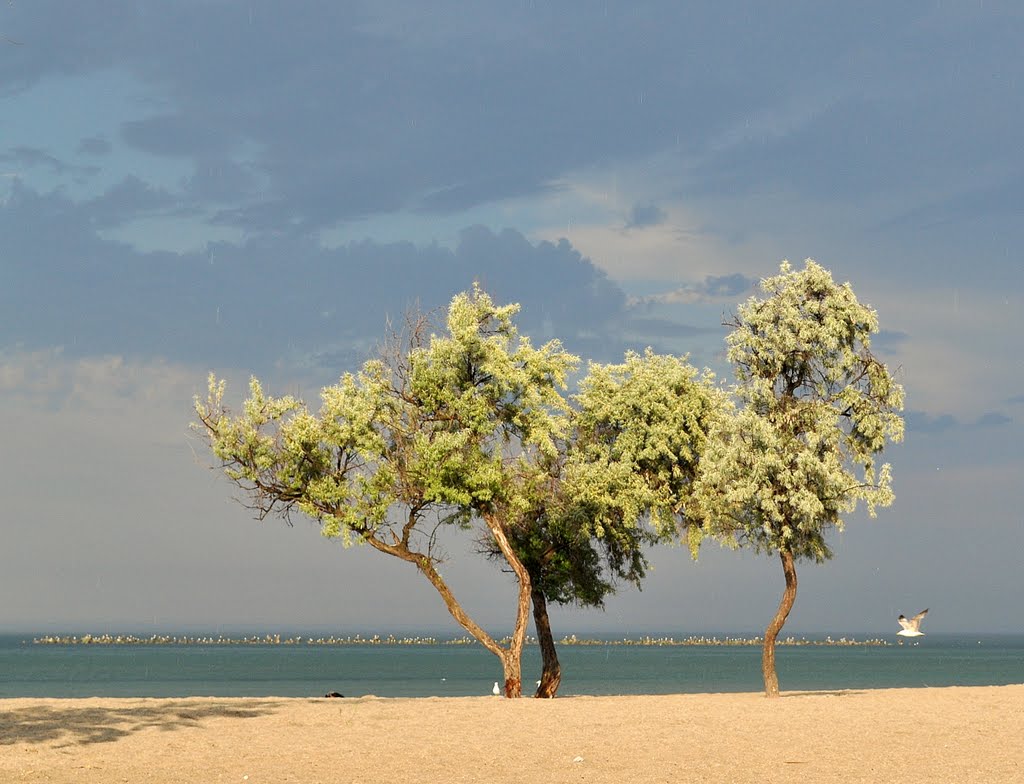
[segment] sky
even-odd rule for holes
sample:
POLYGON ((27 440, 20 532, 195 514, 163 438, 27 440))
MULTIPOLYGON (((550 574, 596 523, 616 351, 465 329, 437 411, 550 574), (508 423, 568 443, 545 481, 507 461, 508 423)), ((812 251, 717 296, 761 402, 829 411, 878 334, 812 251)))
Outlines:
MULTIPOLYGON (((462 632, 415 569, 372 550, 322 538, 313 521, 255 521, 190 429, 192 402, 212 370, 229 381, 228 400, 237 406, 252 374, 273 394, 296 394, 315 403, 319 390, 372 355, 387 329, 410 309, 436 310, 477 280, 497 301, 521 303, 520 329, 538 341, 556 337, 586 360, 619 361, 628 349, 684 354, 728 379, 722 324, 784 260, 816 259, 878 312, 881 329, 872 346, 906 387, 906 439, 883 456, 892 464, 896 502, 872 520, 861 509, 832 537, 833 561, 799 566, 800 590, 786 632, 893 634, 897 616, 930 607, 926 632, 1020 632, 1024 421, 1024 228, 1023 11, 1013 2, 719 3, 384 0, 281 3, 264 0, 111 0, 97 4, 13 0, 0 6, 0 370, 0 631, 352 630, 462 632)), ((601 611, 554 607, 554 633, 758 633, 775 611, 784 584, 778 559, 708 546, 694 564, 683 547, 654 548, 643 592, 623 588, 601 611)), ((516 602, 512 580, 455 537, 444 571, 471 614, 498 634, 511 629, 516 602)))

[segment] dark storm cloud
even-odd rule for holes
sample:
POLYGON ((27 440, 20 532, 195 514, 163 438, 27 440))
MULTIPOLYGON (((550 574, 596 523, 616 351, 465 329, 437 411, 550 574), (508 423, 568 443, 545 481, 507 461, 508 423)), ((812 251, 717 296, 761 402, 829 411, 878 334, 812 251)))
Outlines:
POLYGON ((199 203, 223 203, 248 197, 257 189, 257 179, 250 167, 242 165, 224 157, 213 157, 197 160, 194 172, 185 182, 186 198, 199 203))
POLYGON ((420 199, 417 206, 418 210, 424 212, 456 212, 490 200, 493 193, 501 193, 506 197, 535 195, 544 192, 556 192, 560 186, 540 183, 534 178, 511 175, 510 176, 479 180, 443 188, 420 199))
POLYGON ((904 417, 906 430, 910 433, 932 434, 945 432, 960 427, 960 424, 955 417, 950 414, 933 415, 919 411, 906 411, 904 417))
POLYGON ((107 139, 100 137, 90 137, 81 139, 77 149, 80 154, 95 156, 101 156, 109 154, 112 149, 112 145, 107 139))
POLYGON ((895 330, 880 329, 878 333, 872 337, 872 346, 886 352, 894 351, 906 344, 910 336, 906 332, 895 330))
MULTIPOLYGON (((986 175, 978 185, 969 176, 967 184, 953 192, 934 199, 872 227, 872 232, 888 236, 893 244, 900 243, 912 254, 924 244, 940 250, 952 259, 959 258, 971 259, 971 264, 984 263, 987 271, 984 283, 989 287, 1004 292, 1014 291, 1024 284, 1024 266, 1017 262, 1020 247, 1024 244, 1024 222, 1018 219, 1024 212, 1024 160, 1007 159, 1004 152, 1004 159, 987 167, 988 171, 1000 170, 996 176, 986 175)), ((989 154, 979 149, 976 154, 984 158, 989 154)))
POLYGON ((719 333, 723 330, 718 328, 702 327, 678 323, 667 319, 634 317, 629 319, 628 324, 630 331, 646 337, 669 338, 690 338, 719 333))
POLYGON ((1004 425, 1011 424, 1013 419, 1000 412, 986 412, 977 418, 974 423, 975 427, 983 428, 998 427, 1004 425))
POLYGON ((756 282, 741 274, 735 273, 730 275, 706 277, 702 289, 703 293, 712 298, 736 297, 750 290, 756 282))
POLYGON ((865 199, 904 192, 913 183, 910 208, 897 217, 879 222, 878 230, 905 230, 920 245, 922 231, 930 233, 948 222, 962 227, 990 210, 1018 212, 1021 201, 1020 173, 1024 167, 1024 156, 1014 138, 1024 106, 1018 91, 1009 87, 1024 78, 1024 63, 1018 55, 1024 20, 1018 13, 974 7, 974 12, 949 13, 947 9, 903 6, 893 19, 878 7, 864 15, 863 25, 878 25, 874 36, 839 34, 839 48, 824 57, 820 80, 809 76, 758 120, 756 112, 748 135, 740 133, 721 149, 712 150, 695 169, 695 190, 712 194, 738 194, 777 189, 818 199, 865 199))
POLYGON ((155 355, 180 360, 268 368, 277 363, 297 363, 336 373, 336 362, 360 359, 383 337, 387 319, 398 324, 408 308, 442 309, 454 294, 479 281, 498 302, 521 302, 521 328, 537 340, 559 337, 573 350, 577 338, 597 341, 592 357, 606 359, 621 356, 625 298, 620 289, 567 242, 534 244, 512 229, 496 234, 479 226, 465 229, 456 248, 363 242, 328 250, 309 238, 265 235, 242 244, 214 243, 201 253, 143 253, 95 234, 108 215, 175 204, 171 198, 129 178, 93 202, 78 204, 57 193, 40 194, 18 184, 0 215, 7 283, 0 292, 0 331, 5 345, 29 349, 60 345, 70 355, 106 354, 155 355))
POLYGON ((627 223, 627 228, 639 228, 657 225, 663 223, 667 216, 664 210, 653 204, 646 205, 634 205, 630 213, 629 219, 627 223))
POLYGON ((757 285, 757 281, 740 273, 718 276, 707 276, 701 281, 667 292, 637 298, 632 304, 642 310, 662 305, 699 302, 736 302, 757 285))
POLYGON ((985 412, 977 416, 973 421, 963 422, 950 414, 944 414, 934 415, 919 411, 906 411, 905 416, 905 422, 908 433, 925 435, 946 433, 950 431, 965 431, 991 429, 1013 424, 1014 420, 1010 417, 1000 412, 985 412))
POLYGON ((95 174, 100 170, 94 166, 82 166, 68 163, 39 148, 27 146, 15 146, 0 154, 0 162, 8 165, 26 168, 40 167, 46 169, 54 174, 76 177, 90 176, 95 174))
MULTIPOLYGON (((157 90, 162 99, 123 124, 123 140, 152 154, 192 158, 199 168, 223 166, 244 147, 254 174, 267 188, 255 199, 246 185, 196 190, 197 197, 238 200, 218 218, 248 230, 314 228, 397 208, 448 211, 540 191, 566 173, 613 159, 673 150, 707 158, 710 169, 698 172, 697 187, 717 187, 735 172, 753 172, 752 179, 803 180, 812 191, 839 178, 865 177, 864 150, 902 143, 894 158, 921 157, 917 121, 894 100, 880 127, 876 115, 865 120, 863 101, 843 95, 820 95, 823 82, 846 83, 866 67, 874 78, 897 57, 875 44, 882 19, 893 36, 920 45, 924 34, 915 31, 927 14, 880 3, 844 10, 801 2, 772 8, 753 2, 731 5, 729 12, 668 2, 596 6, 582 1, 550 7, 508 3, 432 4, 429 14, 413 2, 360 3, 181 2, 170 4, 122 1, 97 9, 76 4, 18 4, 7 15, 11 34, 32 43, 12 54, 0 77, 8 88, 24 87, 50 75, 83 74, 106 68, 129 73, 157 90), (719 139, 752 113, 778 111, 806 95, 837 105, 802 132, 789 133, 785 115, 762 144, 756 136, 724 149, 719 139), (840 156, 815 148, 835 135, 847 141, 840 156), (756 53, 756 68, 738 67, 737 52, 756 53)), ((638 226, 659 216, 647 205, 633 217, 638 226)), ((924 95, 918 103, 935 108, 941 99, 924 95)), ((943 30, 953 43, 965 44, 966 36, 943 30)))
POLYGON ((112 186, 97 198, 89 200, 74 207, 70 204, 64 205, 67 211, 77 213, 78 219, 83 220, 98 228, 107 228, 119 226, 127 220, 165 211, 173 208, 182 209, 180 198, 168 192, 151 186, 137 177, 131 176, 112 186))
POLYGON ((234 141, 225 133, 225 129, 212 126, 205 126, 197 120, 184 118, 180 116, 165 115, 146 119, 125 122, 121 129, 122 138, 131 146, 156 155, 190 157, 202 157, 222 151, 234 141))

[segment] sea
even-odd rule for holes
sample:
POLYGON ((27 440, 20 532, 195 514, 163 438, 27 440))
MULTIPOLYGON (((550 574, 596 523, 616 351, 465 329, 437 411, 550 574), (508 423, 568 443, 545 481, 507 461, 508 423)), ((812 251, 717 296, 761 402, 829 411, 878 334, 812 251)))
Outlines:
MULTIPOLYGON (((476 644, 436 642, 409 644, 336 643, 318 644, 296 634, 289 644, 185 642, 133 644, 38 644, 32 635, 0 635, 0 698, 25 697, 62 698, 105 697, 321 697, 331 691, 347 696, 412 697, 489 695, 494 682, 503 680, 498 658, 476 644)), ((895 636, 886 644, 817 644, 779 645, 776 656, 782 692, 854 690, 888 688, 998 685, 1024 683, 1024 635, 930 635, 903 642, 895 636)), ((688 693, 756 692, 762 689, 759 645, 687 644, 623 644, 620 637, 558 646, 563 675, 559 696, 688 693)), ((523 656, 524 694, 540 675, 540 656, 536 645, 528 645, 523 656)))

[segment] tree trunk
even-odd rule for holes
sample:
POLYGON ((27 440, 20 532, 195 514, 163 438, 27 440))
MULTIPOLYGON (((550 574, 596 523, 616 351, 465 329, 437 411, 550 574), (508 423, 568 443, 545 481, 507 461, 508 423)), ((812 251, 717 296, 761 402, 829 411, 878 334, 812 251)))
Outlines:
POLYGON ((531 598, 531 579, 525 566, 514 550, 509 540, 502 522, 497 515, 491 514, 483 516, 499 548, 515 575, 518 583, 518 601, 515 628, 512 636, 507 655, 502 657, 505 676, 505 696, 510 698, 522 696, 521 669, 521 660, 528 623, 531 598))
MULTIPOLYGON (((525 637, 525 619, 526 613, 521 610, 519 614, 524 617, 522 624, 523 630, 517 648, 515 634, 513 638, 513 644, 507 649, 503 647, 470 617, 464 610, 430 560, 426 555, 414 552, 400 543, 394 544, 384 542, 372 537, 367 537, 367 541, 376 549, 414 564, 428 579, 442 598, 449 612, 456 621, 489 651, 496 655, 502 663, 506 697, 521 697, 521 657, 523 641, 525 637)), ((529 604, 529 582, 526 584, 526 597, 527 609, 529 604)), ((520 605, 522 602, 522 589, 520 589, 520 605)))
POLYGON ((473 620, 463 609, 427 555, 412 551, 404 541, 386 542, 371 536, 364 537, 366 541, 376 549, 414 564, 428 579, 440 595, 453 618, 488 650, 500 659, 503 668, 505 696, 510 698, 522 696, 521 661, 526 634, 531 600, 531 579, 525 566, 514 551, 499 517, 492 514, 484 517, 487 526, 516 576, 518 584, 517 612, 515 626, 509 647, 504 648, 473 620))
POLYGON ((794 604, 797 591, 797 579, 794 556, 789 550, 784 550, 780 552, 785 578, 785 589, 776 614, 766 629, 763 643, 762 666, 766 697, 774 698, 779 696, 779 688, 775 662, 775 652, 776 640, 794 604))
POLYGON ((535 695, 539 698, 552 698, 556 695, 561 679, 560 665, 549 620, 545 596, 538 588, 532 588, 533 613, 542 659, 542 678, 535 695))
POLYGON ((501 658, 503 670, 504 686, 504 696, 507 698, 517 698, 522 696, 521 665, 521 658, 513 654, 510 650, 506 650, 501 658))

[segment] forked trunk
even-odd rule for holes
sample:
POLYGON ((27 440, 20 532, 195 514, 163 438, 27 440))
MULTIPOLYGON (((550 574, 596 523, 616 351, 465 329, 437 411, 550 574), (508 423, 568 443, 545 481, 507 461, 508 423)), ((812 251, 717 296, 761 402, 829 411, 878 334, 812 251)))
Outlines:
POLYGON ((510 698, 522 696, 521 669, 521 661, 528 623, 531 599, 531 579, 527 569, 513 549, 501 520, 494 514, 484 516, 489 529, 504 557, 516 576, 518 587, 518 599, 515 628, 506 655, 502 656, 505 679, 505 696, 510 698))
POLYGON ((545 596, 538 588, 532 588, 533 613, 542 659, 542 678, 535 695, 538 698, 553 698, 556 694, 561 680, 560 664, 558 658, 550 625, 545 596))
POLYGON ((365 540, 376 549, 414 564, 428 579, 440 595, 452 617, 484 647, 498 657, 502 664, 504 680, 504 697, 522 697, 521 660, 528 622, 531 593, 531 584, 528 572, 513 550, 499 521, 489 518, 488 526, 517 577, 518 585, 518 599, 515 629, 508 648, 504 647, 475 622, 464 610, 428 556, 411 550, 405 542, 386 542, 371 536, 365 540))
POLYGON ((797 580, 794 555, 788 550, 784 550, 780 552, 785 578, 785 589, 776 614, 766 629, 763 643, 762 666, 766 697, 773 698, 779 696, 779 688, 775 660, 776 640, 794 604, 797 591, 797 580))

